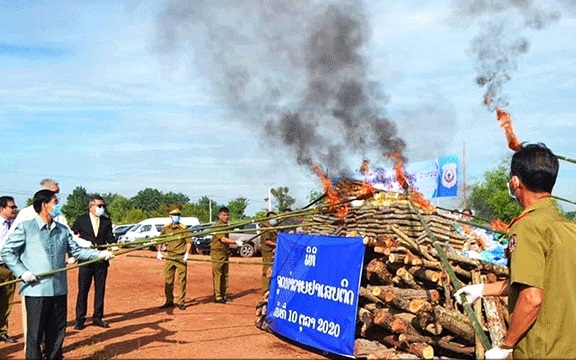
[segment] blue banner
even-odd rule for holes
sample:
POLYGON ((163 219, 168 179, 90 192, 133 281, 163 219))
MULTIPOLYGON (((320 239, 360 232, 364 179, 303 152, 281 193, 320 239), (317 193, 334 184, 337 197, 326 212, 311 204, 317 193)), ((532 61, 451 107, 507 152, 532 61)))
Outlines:
POLYGON ((358 297, 365 247, 361 237, 343 237, 319 235, 279 233, 278 237, 268 301, 266 320, 274 332, 298 342, 330 353, 347 356, 354 356, 354 342, 358 297))
MULTIPOLYGON (((406 163, 404 171, 409 183, 410 188, 420 192, 428 199, 440 197, 452 197, 457 196, 458 182, 458 162, 459 160, 457 155, 450 155, 429 160, 410 163, 406 163)), ((349 176, 354 179, 370 183, 377 189, 393 192, 402 192, 403 190, 400 185, 396 180, 396 175, 393 169, 377 168, 367 174, 358 171, 349 176)))

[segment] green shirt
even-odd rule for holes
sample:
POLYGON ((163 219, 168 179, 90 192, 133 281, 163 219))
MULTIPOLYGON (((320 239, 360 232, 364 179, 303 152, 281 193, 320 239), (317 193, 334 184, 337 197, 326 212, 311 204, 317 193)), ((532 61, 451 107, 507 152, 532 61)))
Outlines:
POLYGON ((517 345, 513 353, 514 358, 552 358, 559 359, 576 358, 576 283, 574 279, 576 275, 576 225, 567 221, 558 211, 549 197, 539 200, 527 209, 523 213, 512 225, 509 231, 510 276, 509 311, 513 313, 519 294, 519 287, 514 285, 522 284, 543 289, 543 300, 536 321, 517 345))
POLYGON ((170 236, 174 236, 176 240, 172 240, 165 243, 166 247, 166 251, 168 256, 177 255, 183 255, 186 251, 186 244, 191 241, 191 234, 185 232, 187 226, 180 224, 174 224, 175 226, 171 223, 164 226, 161 231, 160 235, 170 236), (180 238, 176 237, 180 236, 180 238))
POLYGON ((273 246, 266 244, 266 240, 276 243, 277 239, 277 230, 265 229, 271 225, 267 222, 263 223, 264 230, 260 236, 261 242, 261 246, 262 262, 272 262, 274 257, 274 252, 275 246, 273 246))
MULTIPOLYGON (((227 233, 217 233, 212 235, 211 248, 211 252, 220 252, 225 253, 227 254, 229 250, 229 244, 221 242, 220 239, 223 237, 229 238, 229 234, 227 233)), ((214 226, 214 230, 218 232, 218 228, 228 227, 228 224, 218 220, 214 226)))

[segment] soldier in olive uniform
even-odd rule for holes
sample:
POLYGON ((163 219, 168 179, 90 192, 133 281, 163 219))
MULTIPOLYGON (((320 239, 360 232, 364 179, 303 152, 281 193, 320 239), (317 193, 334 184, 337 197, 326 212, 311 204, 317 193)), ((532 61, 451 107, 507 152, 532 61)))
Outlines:
MULTIPOLYGON (((211 249, 212 269, 214 291, 215 303, 225 303, 230 300, 226 296, 229 266, 228 262, 229 256, 229 244, 236 244, 241 247, 243 244, 241 240, 231 240, 228 233, 222 234, 217 233, 212 235, 211 249)), ((215 223, 215 231, 216 229, 228 226, 229 214, 229 209, 226 207, 220 207, 218 216, 219 220, 215 223)))
POLYGON ((573 278, 576 273, 576 225, 566 220, 558 211, 551 199, 551 193, 556 180, 559 167, 558 158, 543 144, 525 144, 513 155, 508 186, 510 194, 524 209, 521 215, 514 219, 509 226, 509 243, 508 247, 509 269, 509 280, 495 283, 470 285, 459 290, 456 295, 464 294, 470 303, 482 296, 508 295, 511 320, 506 336, 501 342, 485 353, 486 359, 502 359, 513 353, 513 358, 556 359, 576 358, 576 286, 573 278))
MULTIPOLYGON (((263 223, 264 230, 261 234, 261 251, 263 264, 262 271, 262 295, 264 296, 269 289, 270 283, 270 274, 268 274, 271 268, 270 262, 271 264, 273 262, 277 239, 277 230, 267 228, 275 226, 277 224, 277 220, 273 218, 263 223)), ((266 215, 269 218, 277 215, 274 211, 269 211, 266 215)))
MULTIPOLYGON (((165 275, 165 294, 166 300, 164 304, 160 307, 161 309, 175 307, 173 294, 174 286, 174 277, 177 272, 180 294, 178 298, 177 307, 181 310, 185 310, 186 285, 187 273, 187 261, 190 253, 191 245, 191 235, 186 231, 187 226, 180 224, 180 217, 181 213, 180 209, 175 209, 169 212, 172 222, 164 226, 161 231, 160 236, 172 236, 179 237, 178 239, 169 241, 165 243, 166 249, 167 257, 179 259, 178 260, 166 259, 165 267, 164 271, 165 275)), ((162 260, 164 257, 161 251, 161 243, 157 248, 157 259, 162 260)))

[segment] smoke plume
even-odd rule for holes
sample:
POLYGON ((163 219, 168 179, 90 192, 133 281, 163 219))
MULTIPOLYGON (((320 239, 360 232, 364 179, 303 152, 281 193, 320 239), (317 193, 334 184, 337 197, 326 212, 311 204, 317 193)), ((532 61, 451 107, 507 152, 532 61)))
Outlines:
POLYGON ((453 16, 460 18, 464 17, 470 20, 479 22, 480 32, 472 41, 469 51, 470 56, 474 59, 478 73, 476 79, 477 84, 485 89, 484 98, 485 105, 492 111, 498 107, 505 107, 509 104, 506 95, 502 93, 502 86, 512 78, 512 73, 517 69, 519 57, 529 51, 529 41, 523 34, 526 29, 539 30, 545 29, 560 18, 560 11, 551 7, 562 4, 567 8, 574 6, 566 1, 555 2, 546 0, 539 3, 534 0, 461 0, 453 2, 455 10, 453 16))
POLYGON ((395 124, 385 116, 387 99, 382 93, 378 83, 369 77, 369 59, 364 55, 371 31, 361 0, 328 1, 298 0, 277 0, 273 1, 247 0, 224 1, 218 0, 172 0, 167 3, 158 21, 158 52, 175 55, 177 49, 188 48, 194 52, 194 66, 209 79, 217 94, 238 119, 247 125, 261 130, 263 137, 276 147, 280 144, 291 153, 299 164, 308 165, 319 163, 338 173, 348 167, 347 158, 357 159, 392 150, 403 152, 407 144, 398 136, 395 124))

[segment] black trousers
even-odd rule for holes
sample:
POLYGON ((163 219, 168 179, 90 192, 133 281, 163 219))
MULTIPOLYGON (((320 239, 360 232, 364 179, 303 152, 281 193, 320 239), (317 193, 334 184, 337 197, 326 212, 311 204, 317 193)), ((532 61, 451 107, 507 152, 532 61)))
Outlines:
POLYGON ((79 268, 78 283, 78 292, 76 304, 76 322, 83 324, 86 320, 88 295, 92 282, 92 278, 94 281, 94 306, 93 319, 102 319, 104 314, 104 308, 105 288, 108 269, 108 262, 97 262, 79 268))
POLYGON ((67 312, 67 295, 59 295, 61 296, 41 297, 26 296, 25 304, 27 315, 26 357, 26 359, 42 359, 40 347, 40 343, 44 337, 45 340, 46 359, 62 359, 63 355, 62 351, 62 347, 65 335, 67 312))

